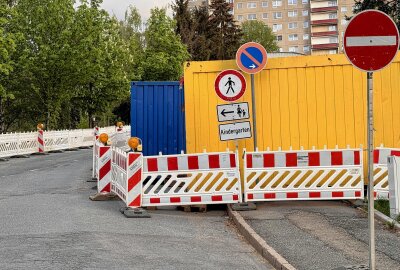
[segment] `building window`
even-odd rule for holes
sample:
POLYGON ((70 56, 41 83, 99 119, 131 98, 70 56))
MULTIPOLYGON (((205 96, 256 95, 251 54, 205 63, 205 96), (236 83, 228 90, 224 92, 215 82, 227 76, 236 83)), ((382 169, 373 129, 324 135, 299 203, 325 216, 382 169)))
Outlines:
POLYGON ((279 52, 283 52, 283 48, 279 48, 279 52))
POLYGON ((341 7, 341 12, 347 12, 347 7, 341 7))
POLYGON ((303 10, 302 13, 303 16, 308 16, 309 13, 308 10, 303 10))
POLYGON ((238 9, 242 9, 243 7, 243 3, 238 3, 237 6, 238 9))
POLYGON ((329 19, 336 19, 337 18, 337 14, 335 13, 330 13, 329 15, 329 19))
POLYGON ((297 22, 291 22, 288 24, 288 28, 290 29, 294 29, 299 27, 298 26, 297 22))
POLYGON ((310 46, 304 46, 303 48, 303 52, 309 52, 310 50, 310 46))
POLYGON ((288 5, 297 5, 297 0, 288 0, 288 5))
POLYGON ((298 16, 298 12, 295 10, 293 11, 288 11, 288 17, 297 17, 298 16))
POLYGON ((302 0, 302 4, 305 4, 303 5, 308 4, 308 0, 302 0))
POLYGON ((282 17, 282 12, 274 12, 273 14, 273 18, 276 19, 281 19, 282 17))
POLYGON ((247 19, 250 20, 256 20, 257 19, 257 15, 255 14, 248 14, 247 19))
POLYGON ((268 2, 267 1, 263 1, 262 4, 263 9, 264 8, 268 7, 268 2))
POLYGON ((342 25, 345 25, 349 22, 345 19, 342 19, 341 22, 342 25))
POLYGON ((331 31, 336 31, 337 29, 335 25, 332 25, 328 27, 328 30, 331 31))
POLYGON ((257 3, 253 2, 249 2, 248 4, 247 2, 247 8, 256 8, 257 7, 257 3))
POLYGON ((238 21, 242 21, 243 19, 243 15, 238 15, 237 18, 238 21))
POLYGON ((298 46, 292 46, 290 47, 289 48, 289 52, 298 52, 298 46))
POLYGON ((263 19, 268 19, 268 13, 263 13, 262 16, 263 19))
POLYGON ((276 32, 282 30, 282 24, 273 24, 273 32, 276 32))
POLYGON ((328 7, 337 6, 337 1, 328 1, 328 7))
POLYGON ((307 21, 303 22, 303 28, 309 28, 309 23, 310 22, 307 21))
POLYGON ((282 41, 283 40, 283 36, 282 35, 278 35, 277 37, 276 35, 276 41, 282 41))
POLYGON ((271 3, 273 3, 273 7, 278 7, 282 6, 282 1, 280 0, 275 0, 271 3))
POLYGON ((298 39, 298 35, 296 34, 292 34, 288 35, 288 40, 291 41, 297 41, 298 39))
POLYGON ((303 40, 309 40, 309 34, 303 34, 303 40))

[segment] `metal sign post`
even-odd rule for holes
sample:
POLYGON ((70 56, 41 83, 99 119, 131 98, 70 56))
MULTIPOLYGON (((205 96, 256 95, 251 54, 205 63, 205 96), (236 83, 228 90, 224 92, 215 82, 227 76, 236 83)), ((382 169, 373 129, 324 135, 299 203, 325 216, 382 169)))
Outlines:
POLYGON ((392 19, 386 14, 380 11, 374 10, 366 10, 353 17, 346 28, 344 36, 344 50, 346 56, 353 66, 367 73, 367 121, 368 181, 368 217, 369 239, 369 270, 376 270, 375 251, 374 202, 374 183, 373 160, 374 137, 373 114, 373 72, 383 69, 392 62, 397 53, 399 45, 399 33, 396 25, 392 19))
POLYGON ((256 110, 255 91, 254 74, 259 72, 263 70, 267 63, 267 53, 265 49, 261 44, 254 42, 248 42, 239 48, 236 54, 236 62, 239 68, 246 73, 250 74, 251 78, 252 109, 253 119, 252 123, 253 125, 254 147, 254 151, 258 150, 257 149, 257 139, 256 116, 256 110))
POLYGON ((252 117, 253 123, 253 133, 254 147, 254 151, 257 151, 257 145, 256 120, 256 109, 255 92, 255 87, 254 78, 254 74, 251 74, 251 86, 252 104, 252 113, 253 119, 252 117))
POLYGON ((367 115, 368 133, 368 176, 369 180, 368 185, 368 218, 369 222, 368 226, 369 230, 369 264, 371 270, 375 270, 375 238, 374 215, 374 197, 373 164, 373 152, 374 147, 373 145, 374 139, 373 114, 373 72, 367 72, 367 92, 368 90, 367 99, 367 105, 368 111, 367 115))

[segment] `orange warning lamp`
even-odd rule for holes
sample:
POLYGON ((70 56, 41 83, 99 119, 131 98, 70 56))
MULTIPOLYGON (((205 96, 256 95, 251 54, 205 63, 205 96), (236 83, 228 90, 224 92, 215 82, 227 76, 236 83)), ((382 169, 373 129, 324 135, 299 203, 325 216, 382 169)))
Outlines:
POLYGON ((136 137, 132 137, 128 140, 128 144, 131 149, 136 149, 138 147, 139 143, 139 139, 136 137))
POLYGON ((44 124, 42 123, 38 123, 37 128, 39 130, 43 130, 44 128, 44 124))
POLYGON ((108 140, 108 135, 105 133, 103 133, 99 135, 99 141, 103 143, 105 145, 107 144, 108 140))

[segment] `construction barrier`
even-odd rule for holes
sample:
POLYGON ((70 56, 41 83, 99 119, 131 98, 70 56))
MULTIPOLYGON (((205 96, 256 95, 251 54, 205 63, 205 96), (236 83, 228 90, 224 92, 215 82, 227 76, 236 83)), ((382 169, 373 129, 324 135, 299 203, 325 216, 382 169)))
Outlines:
POLYGON ((388 169, 388 156, 400 156, 400 149, 379 147, 374 150, 374 164, 373 168, 374 172, 374 195, 375 199, 389 199, 389 192, 388 169))
POLYGON ((127 207, 166 206, 174 206, 200 204, 220 204, 237 203, 241 201, 241 194, 238 165, 238 154, 229 152, 221 153, 186 154, 162 156, 153 156, 143 157, 141 153, 135 153, 133 152, 127 153, 113 146, 112 151, 112 192, 119 196, 125 202, 127 207))
POLYGON ((109 193, 111 190, 111 163, 112 155, 111 146, 105 146, 100 143, 97 140, 94 146, 95 159, 93 171, 95 172, 95 177, 98 181, 97 180, 98 193, 109 193))
POLYGON ((29 132, 27 133, 16 133, 0 134, 0 158, 22 155, 31 154, 39 151, 38 146, 38 132, 29 132))
POLYGON ((125 203, 127 207, 131 207, 136 208, 141 206, 142 182, 142 172, 143 158, 141 153, 129 152, 129 153, 113 146, 112 151, 112 182, 111 191, 119 197, 125 203))
POLYGON ((256 201, 276 201, 299 200, 323 200, 346 199, 363 199, 363 180, 362 149, 334 149, 336 150, 280 151, 252 152, 245 153, 244 170, 244 187, 245 201, 249 202, 256 201))

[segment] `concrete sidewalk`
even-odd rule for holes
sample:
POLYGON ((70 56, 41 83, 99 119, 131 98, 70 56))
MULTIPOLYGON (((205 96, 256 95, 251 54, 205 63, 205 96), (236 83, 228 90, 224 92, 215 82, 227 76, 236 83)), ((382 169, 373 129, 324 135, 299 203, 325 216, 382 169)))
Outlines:
MULTIPOLYGON (((233 212, 243 217, 247 224, 274 250, 280 255, 293 267, 300 270, 328 270, 346 266, 359 265, 363 264, 368 265, 368 223, 366 214, 350 205, 340 201, 307 201, 303 202, 280 202, 258 203, 256 211, 233 212)), ((400 233, 389 229, 384 223, 376 221, 377 270, 400 269, 400 233)), ((289 268, 282 267, 282 269, 291 269, 289 268)))

